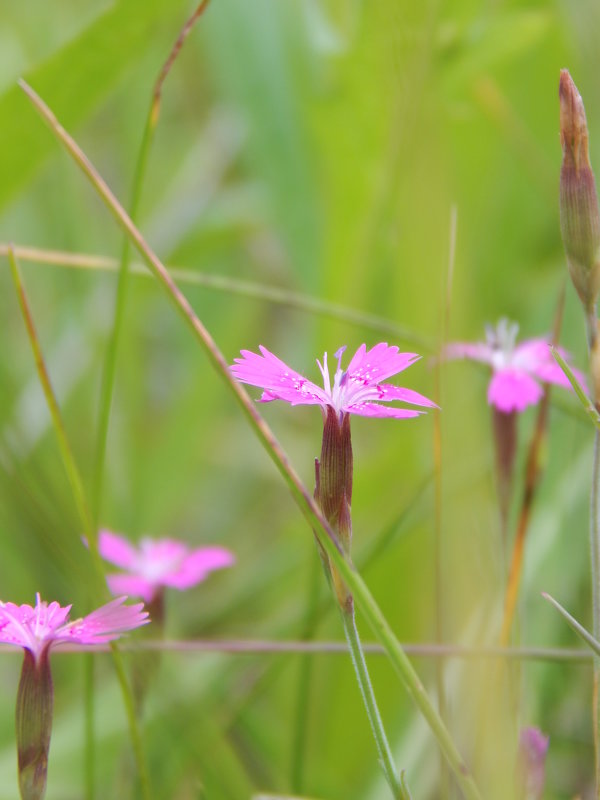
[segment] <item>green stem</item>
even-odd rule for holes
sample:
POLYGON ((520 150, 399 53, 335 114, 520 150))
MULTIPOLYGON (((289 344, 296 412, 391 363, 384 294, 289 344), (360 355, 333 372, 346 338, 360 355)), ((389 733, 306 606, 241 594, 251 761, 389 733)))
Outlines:
MULTIPOLYGON (((591 498, 590 533, 591 569, 592 579, 593 636, 596 640, 600 639, 600 498, 600 431, 596 431, 594 442, 594 451, 591 498)), ((600 790, 600 709, 599 705, 600 665, 600 659, 596 656, 594 663, 593 717, 594 725, 595 770, 597 791, 600 790)))
POLYGON ((95 796, 95 745, 94 722, 95 717, 94 688, 95 684, 94 675, 94 658, 92 653, 84 654, 84 754, 85 797, 89 800, 93 800, 95 796))
MULTIPOLYGON (((294 734, 292 740, 291 765, 291 781, 292 789, 295 794, 302 794, 304 781, 304 768, 306 753, 307 731, 307 722, 309 713, 313 660, 310 656, 306 655, 300 659, 298 682, 296 696, 296 704, 294 734)), ((319 592, 322 570, 320 559, 313 553, 310 562, 307 586, 306 609, 302 625, 302 642, 313 641, 319 618, 319 592)))
POLYGON ((427 694, 425 689, 363 580, 343 553, 337 538, 309 492, 292 466, 282 448, 243 386, 235 381, 230 371, 228 363, 205 327, 162 263, 146 242, 110 189, 78 145, 60 124, 53 113, 28 84, 21 80, 19 84, 56 137, 88 179, 118 224, 126 233, 167 294, 174 307, 203 348, 215 370, 239 404, 249 423, 283 477, 300 509, 322 545, 344 579, 371 627, 382 644, 411 696, 423 714, 447 759, 467 800, 480 800, 480 794, 448 731, 427 694))
MULTIPOLYGON (((433 352, 434 345, 429 339, 388 319, 340 304, 290 290, 254 281, 246 281, 231 277, 169 265, 169 273, 181 284, 201 286, 210 290, 232 294, 344 322, 394 338, 398 342, 405 342, 428 353, 433 352)), ((14 249, 20 261, 90 271, 114 272, 120 270, 120 262, 110 257, 42 249, 15 245, 14 249)), ((132 262, 129 267, 129 274, 138 277, 152 277, 143 264, 132 262)), ((7 246, 0 242, 0 256, 7 254, 7 246)))
MULTIPOLYGON (((124 236, 120 261, 116 294, 113 326, 106 353, 100 397, 99 412, 91 506, 94 532, 96 538, 102 503, 108 433, 116 373, 118 345, 123 327, 130 271, 129 267, 131 247, 129 238, 124 236)), ((154 132, 158 121, 162 88, 168 74, 194 24, 204 11, 210 0, 202 0, 192 15, 186 22, 157 78, 148 111, 133 177, 130 208, 130 216, 133 221, 137 219, 140 198, 154 132)), ((93 719, 86 719, 86 768, 92 772, 86 779, 87 800, 94 800, 93 762, 94 758, 93 719)), ((85 705, 86 714, 93 713, 93 703, 89 698, 85 705)), ((93 691, 92 675, 86 683, 86 691, 93 691)))
MULTIPOLYGON (((130 272, 129 267, 131 247, 129 238, 124 236, 119 267, 113 325, 106 352, 100 397, 92 498, 92 511, 96 531, 100 517, 103 489, 104 471, 110 415, 115 382, 118 344, 123 326, 130 272)), ((132 197, 130 207, 130 216, 134 221, 137 216, 142 186, 152 140, 153 126, 151 122, 152 108, 148 115, 137 160, 132 187, 132 197)))
MULTIPOLYGON (((34 355, 37 370, 58 440, 61 456, 81 519, 91 555, 97 584, 96 594, 104 593, 106 589, 103 565, 98 550, 96 532, 81 478, 66 432, 59 407, 46 366, 18 264, 13 249, 9 247, 8 258, 13 279, 34 355)), ((122 659, 115 645, 112 646, 113 659, 121 687, 129 723, 130 735, 136 758, 144 800, 150 800, 150 786, 141 741, 139 729, 135 715, 130 709, 133 709, 133 701, 122 664, 122 659)))
POLYGON ((377 704, 370 679, 356 624, 354 610, 341 610, 341 616, 355 672, 375 741, 383 772, 396 800, 409 800, 410 795, 406 793, 405 788, 398 777, 377 704))
MULTIPOLYGON (((113 326, 106 352, 100 394, 97 435, 91 499, 91 507, 93 522, 93 537, 97 539, 102 503, 105 465, 109 424, 116 373, 118 343, 122 332, 129 278, 130 244, 128 237, 124 237, 120 261, 116 294, 113 326)), ((94 736, 94 707, 93 698, 89 695, 94 692, 93 669, 91 665, 86 675, 85 689, 86 693, 85 712, 85 772, 86 800, 95 800, 94 762, 96 750, 94 736)), ((152 137, 149 113, 145 128, 134 174, 131 205, 131 217, 136 219, 142 184, 152 137)))

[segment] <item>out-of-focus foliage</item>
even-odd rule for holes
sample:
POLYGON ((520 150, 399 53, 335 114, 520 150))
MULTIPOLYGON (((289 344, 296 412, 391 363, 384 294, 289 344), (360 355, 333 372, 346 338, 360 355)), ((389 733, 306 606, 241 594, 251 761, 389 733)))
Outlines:
MULTIPOLYGON (((392 319, 435 344, 441 334, 453 206, 457 214, 457 245, 449 327, 451 339, 481 339, 484 324, 509 315, 527 337, 550 331, 565 270, 558 220, 558 72, 568 66, 586 102, 593 163, 600 169, 599 10, 594 2, 410 2, 406 0, 212 0, 168 77, 143 193, 139 227, 166 263, 302 292, 392 319)), ((169 637, 297 639, 302 634, 315 549, 311 534, 274 469, 202 354, 151 279, 132 278, 110 427, 102 523, 135 538, 146 533, 228 546, 238 563, 189 593, 168 596, 169 637)), ((179 0, 92 2, 25 0, 0 7, 0 241, 118 257, 122 240, 111 219, 28 105, 14 81, 22 74, 55 110, 126 205, 153 82, 193 4, 179 0)), ((155 798, 246 798, 258 793, 291 794, 300 655, 165 653, 146 713, 144 737, 155 798)), ((0 598, 32 603, 34 591, 89 612, 88 558, 41 394, 5 260, 1 260, 0 433, 0 598)), ((434 574, 433 415, 410 421, 358 420, 353 423, 355 462, 353 509, 356 564, 387 534, 385 545, 363 574, 401 640, 430 641, 435 637, 434 574)), ((503 578, 485 373, 472 364, 452 363, 442 369, 444 634, 448 641, 472 645, 498 641, 503 578)), ((573 646, 575 637, 539 595, 547 590, 590 627, 587 513, 592 433, 573 399, 554 393, 544 474, 527 543, 518 640, 526 645, 573 646)), ((113 316, 115 276, 24 263, 24 277, 76 457, 89 487, 92 475, 101 369, 113 316)), ((315 654, 307 714, 308 733, 302 792, 309 797, 359 799, 387 797, 349 660, 345 655, 315 654)), ((186 294, 228 358, 263 344, 315 380, 315 356, 381 338, 370 330, 226 292, 188 286, 186 294)), ((520 671, 518 724, 536 724, 551 737, 546 798, 564 798, 589 791, 593 770, 589 667, 527 661, 520 671)), ((490 694, 494 661, 447 661, 448 723, 462 752, 480 775, 517 741, 490 694)), ((373 680, 397 758, 416 798, 439 797, 437 748, 384 658, 371 658, 373 680)), ((55 654, 56 715, 47 800, 82 797, 82 657, 55 654)), ((108 658, 97 656, 97 779, 99 797, 129 797, 132 768, 121 701, 108 658)), ((264 412, 308 485, 320 445, 321 421, 317 409, 292 409, 274 404, 264 412)), ((17 797, 12 712, 21 656, 0 654, 0 800, 17 797)), ((568 287, 562 342, 585 365, 583 326, 574 292, 568 287)), ((432 394, 432 365, 426 359, 406 372, 402 384, 432 394)), ((342 638, 322 580, 323 615, 316 636, 342 638)), ((529 411, 520 421, 520 470, 534 418, 529 411)), ((428 687, 434 688, 433 661, 414 662, 428 687)))

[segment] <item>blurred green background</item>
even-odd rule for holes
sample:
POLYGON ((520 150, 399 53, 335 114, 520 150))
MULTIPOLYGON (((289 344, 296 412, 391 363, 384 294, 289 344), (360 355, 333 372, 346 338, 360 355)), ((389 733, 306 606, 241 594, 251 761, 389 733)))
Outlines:
MULTIPOLYGON (((453 208, 457 243, 449 322, 451 339, 482 339, 484 324, 508 315, 527 337, 550 331, 565 270, 558 218, 558 73, 568 66, 586 102, 593 164, 600 165, 600 10, 596 2, 409 2, 405 0, 212 0, 167 79, 138 216, 141 230, 166 264, 309 295, 391 320, 409 333, 393 343, 430 357, 442 332, 453 208)), ((144 534, 228 546, 238 562, 188 593, 168 596, 168 637, 294 640, 302 635, 315 551, 311 532, 223 385, 152 279, 137 276, 131 281, 110 427, 102 523, 135 539, 144 534)), ((15 85, 23 75, 57 113, 126 205, 153 83, 194 3, 177 0, 128 0, 120 2, 9 0, 0 7, 0 241, 118 258, 122 240, 116 226, 15 85)), ((387 797, 348 656, 313 655, 302 781, 293 778, 299 676, 307 661, 298 655, 165 653, 145 718, 144 738, 155 798, 246 798, 262 793, 368 800, 387 797)), ((87 614, 90 567, 5 261, 1 259, 0 302, 4 334, 0 348, 0 597, 30 603, 36 591, 87 614)), ((354 558, 401 641, 430 642, 435 637, 434 570, 433 414, 411 421, 357 419, 353 424, 355 463, 354 558)), ((503 589, 485 369, 453 362, 442 369, 443 491, 442 541, 444 638, 467 646, 497 642, 503 589)), ((545 471, 528 538, 517 640, 526 645, 576 646, 575 637, 539 595, 548 590, 586 625, 591 626, 587 519, 592 434, 572 398, 557 391, 551 412, 545 471)), ((115 274, 22 263, 25 281, 75 454, 89 488, 92 478, 101 372, 114 312, 115 274)), ((229 360, 261 343, 316 381, 316 356, 385 338, 368 327, 226 291, 187 285, 185 292, 229 360)), ((546 798, 588 797, 593 773, 590 666, 536 661, 522 666, 518 719, 551 735, 546 798)), ((501 751, 516 748, 514 733, 502 734, 488 683, 493 661, 447 661, 448 722, 465 757, 483 774, 501 751)), ((415 798, 440 797, 437 748, 384 656, 369 660, 397 763, 406 769, 415 798)), ((83 655, 53 655, 57 703, 47 800, 83 798, 83 655)), ((97 662, 97 785, 100 798, 132 796, 125 718, 110 659, 99 654, 97 662)), ((308 486, 320 445, 319 411, 273 404, 263 411, 308 486)), ((21 656, 0 654, 0 800, 17 798, 13 713, 21 656)), ((583 324, 574 291, 568 286, 562 340, 580 367, 586 364, 583 324)), ((322 580, 318 639, 341 639, 341 629, 322 580)), ((401 376, 400 383, 433 395, 433 366, 427 357, 401 376)), ((535 414, 529 410, 520 421, 519 478, 535 414)), ((414 662, 432 692, 436 670, 430 658, 414 662)))

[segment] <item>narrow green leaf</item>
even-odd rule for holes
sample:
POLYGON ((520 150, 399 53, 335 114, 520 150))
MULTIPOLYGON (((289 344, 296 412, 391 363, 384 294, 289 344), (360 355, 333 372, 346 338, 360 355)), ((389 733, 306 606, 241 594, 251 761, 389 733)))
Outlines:
MULTIPOLYGON (((27 80, 48 99, 68 126, 75 126, 87 118, 115 85, 126 69, 138 60, 152 30, 172 8, 170 0, 129 0, 117 4, 72 41, 65 45, 46 61, 28 73, 27 80)), ((0 97, 0 175, 0 208, 30 179, 43 160, 52 150, 52 144, 41 127, 35 124, 18 86, 14 85, 0 97)))
POLYGON ((600 415, 596 409, 592 400, 587 395, 585 391, 566 362, 559 353, 556 347, 551 346, 551 351, 553 356, 568 379, 575 393, 582 405, 587 415, 589 416, 596 428, 600 430, 600 415))

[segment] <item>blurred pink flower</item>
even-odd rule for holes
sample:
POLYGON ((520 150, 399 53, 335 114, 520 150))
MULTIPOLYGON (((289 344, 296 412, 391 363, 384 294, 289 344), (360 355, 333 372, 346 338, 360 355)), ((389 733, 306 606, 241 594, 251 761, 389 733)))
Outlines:
POLYGON ((169 539, 154 540, 144 537, 137 548, 124 538, 107 530, 102 530, 99 535, 98 546, 100 555, 106 560, 125 570, 125 573, 108 574, 107 579, 110 590, 115 594, 127 594, 141 597, 149 604, 161 589, 167 586, 182 590, 188 589, 205 579, 211 571, 232 565, 235 559, 231 552, 221 547, 207 547, 191 550, 182 542, 169 539))
MULTIPOLYGON (((572 388, 566 376, 554 359, 547 341, 541 338, 531 339, 516 344, 518 325, 502 318, 495 329, 488 325, 486 332, 486 342, 472 343, 451 343, 444 350, 444 358, 467 358, 488 364, 492 369, 492 377, 488 390, 488 402, 504 413, 520 412, 530 405, 534 405, 541 399, 543 392, 540 382, 554 384, 570 389, 572 388)), ((586 381, 582 373, 573 368, 574 377, 585 387, 586 381)), ((561 348, 556 349, 564 359, 568 361, 568 354, 561 348)))
POLYGON ((323 378, 323 389, 292 369, 263 346, 259 347, 261 355, 247 350, 241 350, 242 358, 236 358, 231 370, 238 381, 264 389, 260 402, 282 400, 294 405, 320 405, 325 413, 329 406, 336 411, 341 419, 345 413, 373 417, 386 417, 403 418, 416 417, 422 411, 384 406, 378 403, 396 401, 424 407, 436 407, 433 402, 415 391, 390 384, 382 384, 381 381, 404 370, 420 357, 416 354, 399 352, 397 347, 380 342, 368 351, 363 343, 352 358, 345 372, 341 366, 341 359, 346 347, 340 348, 335 355, 338 363, 332 386, 327 362, 327 353, 324 354, 323 363, 317 362, 323 378))
POLYGON ((65 643, 85 645, 102 644, 117 638, 123 633, 149 622, 148 614, 141 603, 129 606, 123 605, 127 597, 121 597, 102 606, 85 617, 68 622, 71 606, 62 607, 56 602, 47 603, 41 600, 38 592, 35 607, 25 604, 20 606, 10 602, 0 602, 0 642, 21 647, 30 652, 36 661, 52 647, 65 643))
POLYGON ((518 755, 518 776, 521 787, 521 796, 530 800, 541 800, 545 782, 545 772, 546 758, 549 745, 549 737, 542 734, 538 728, 532 727, 526 727, 521 730, 519 738, 518 755))

